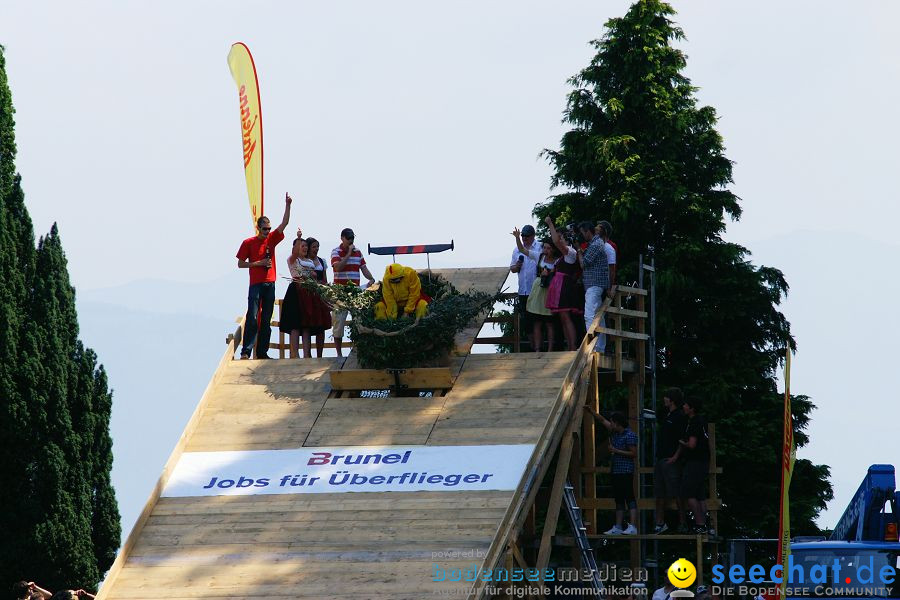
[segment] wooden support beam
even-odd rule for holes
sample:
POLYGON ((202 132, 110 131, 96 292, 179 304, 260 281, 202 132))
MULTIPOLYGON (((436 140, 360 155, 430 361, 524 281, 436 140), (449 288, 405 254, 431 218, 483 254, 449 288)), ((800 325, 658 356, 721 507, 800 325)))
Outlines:
POLYGON ((703 539, 699 535, 696 540, 696 557, 695 566, 697 574, 696 582, 697 586, 703 583, 703 539))
POLYGON ((628 286, 617 285, 614 287, 615 293, 625 295, 632 295, 645 296, 648 294, 647 290, 641 288, 637 288, 628 286))
MULTIPOLYGON (((644 318, 648 318, 648 313, 642 309, 636 310, 627 309, 614 306, 610 306, 606 312, 611 315, 621 316, 625 317, 644 318)), ((643 297, 639 297, 638 302, 641 303, 643 297)))
POLYGON ((515 561, 520 567, 524 569, 528 569, 529 567, 522 554, 518 547, 517 540, 511 540, 509 545, 509 549, 511 552, 515 561))
POLYGON ((513 321, 513 352, 518 353, 521 351, 521 333, 520 328, 521 318, 520 313, 516 312, 515 311, 513 321))
POLYGON ((612 329, 604 327, 598 327, 594 329, 595 333, 604 333, 610 337, 617 337, 632 340, 646 341, 650 338, 647 334, 625 331, 618 329, 612 329))
POLYGON ((546 568, 549 562, 552 537, 555 533, 560 511, 564 488, 574 441, 574 431, 580 424, 583 413, 577 406, 573 416, 574 422, 567 427, 565 435, 561 443, 557 462, 557 466, 552 486, 552 490, 538 554, 537 569, 542 570, 546 568))
MULTIPOLYGON (((579 506, 585 510, 593 509, 602 510, 615 510, 615 502, 613 498, 599 498, 592 500, 586 498, 579 501, 579 506)), ((637 500, 638 510, 655 511, 655 498, 643 498, 637 500)), ((710 512, 721 509, 721 500, 717 499, 708 499, 707 505, 710 512)), ((669 508, 674 510, 677 507, 673 499, 670 503, 669 508)))
POLYGON ((479 337, 474 340, 473 344, 491 344, 495 345, 504 344, 514 344, 517 339, 513 336, 493 336, 489 337, 479 337))
MULTIPOLYGON (((601 466, 593 467, 583 466, 581 469, 581 473, 585 474, 594 473, 598 473, 607 474, 611 472, 611 468, 608 466, 601 466)), ((638 471, 642 474, 651 474, 655 472, 655 467, 639 467, 638 471)), ((713 474, 722 474, 723 470, 721 467, 716 466, 714 472, 712 466, 710 469, 710 477, 713 474)))
POLYGON ((615 356, 598 354, 598 366, 602 369, 615 371, 617 367, 621 367, 622 373, 636 373, 638 369, 636 361, 629 359, 623 357, 620 361, 617 361, 615 356))
MULTIPOLYGON (((658 534, 612 535, 598 534, 596 535, 587 535, 588 540, 592 542, 592 546, 602 546, 604 542, 640 540, 638 541, 694 541, 698 538, 705 542, 709 542, 713 540, 710 536, 697 534, 658 534)), ((572 536, 556 536, 553 540, 553 545, 565 547, 577 545, 577 540, 572 536)))
MULTIPOLYGON (((595 499, 597 490, 596 463, 596 444, 597 424, 594 418, 583 419, 582 436, 582 445, 583 455, 581 472, 585 474, 582 494, 575 496, 578 500, 582 498, 595 499)), ((587 404, 596 411, 599 411, 599 378, 597 369, 599 361, 599 356, 593 353, 592 357, 590 386, 588 395, 587 404)), ((597 523, 597 510, 589 510, 584 513, 588 533, 596 533, 597 523)))
MULTIPOLYGON (((396 385, 395 375, 387 370, 365 369, 344 369, 329 371, 332 389, 342 390, 386 389, 396 385)), ((434 368, 413 368, 404 370, 399 376, 399 383, 411 389, 448 389, 452 387, 452 377, 449 367, 438 367, 434 368)))

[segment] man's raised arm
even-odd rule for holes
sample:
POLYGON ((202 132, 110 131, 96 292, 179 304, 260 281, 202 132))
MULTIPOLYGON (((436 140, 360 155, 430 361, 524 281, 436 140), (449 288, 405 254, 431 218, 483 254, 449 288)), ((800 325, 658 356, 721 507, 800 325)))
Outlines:
POLYGON ((278 231, 283 234, 285 229, 289 223, 290 215, 290 211, 292 199, 287 192, 285 198, 285 209, 283 219, 281 223, 277 228, 278 231))

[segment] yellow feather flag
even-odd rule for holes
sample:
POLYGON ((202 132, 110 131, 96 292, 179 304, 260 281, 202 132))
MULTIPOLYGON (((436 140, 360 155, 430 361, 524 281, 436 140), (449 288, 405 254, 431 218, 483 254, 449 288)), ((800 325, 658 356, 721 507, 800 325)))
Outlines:
POLYGON ((789 489, 796 455, 796 448, 794 443, 790 391, 790 376, 791 354, 789 346, 786 353, 784 377, 785 381, 784 422, 783 442, 781 460, 781 497, 779 519, 779 532, 778 555, 782 570, 781 597, 786 597, 784 595, 788 572, 787 568, 790 549, 789 489))
POLYGON ((243 161, 252 221, 255 233, 256 220, 264 214, 263 173, 263 149, 262 126, 258 81, 255 65, 249 50, 245 44, 239 42, 232 45, 227 60, 233 78, 238 88, 241 132, 243 151, 243 161))

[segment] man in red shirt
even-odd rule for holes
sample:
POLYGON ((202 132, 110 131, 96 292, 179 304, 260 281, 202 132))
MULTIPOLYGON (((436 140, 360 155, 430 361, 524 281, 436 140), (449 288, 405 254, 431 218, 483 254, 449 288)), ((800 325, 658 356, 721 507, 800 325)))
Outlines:
POLYGON ((255 345, 257 359, 267 359, 271 333, 271 320, 275 299, 275 284, 276 278, 275 247, 284 237, 284 230, 288 224, 290 216, 291 197, 286 192, 284 217, 281 224, 273 231, 269 219, 263 215, 257 221, 258 234, 243 241, 236 256, 238 260, 238 268, 248 268, 250 280, 248 299, 248 309, 245 321, 241 353, 241 359, 249 359, 255 345), (261 305, 261 315, 257 321, 261 305))

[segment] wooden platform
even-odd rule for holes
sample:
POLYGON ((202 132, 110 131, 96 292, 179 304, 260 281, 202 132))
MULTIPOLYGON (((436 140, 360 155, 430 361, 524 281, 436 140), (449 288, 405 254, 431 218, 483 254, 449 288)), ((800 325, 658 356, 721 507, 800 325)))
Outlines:
MULTIPOLYGON (((474 330, 458 338, 454 386, 445 396, 426 398, 341 398, 331 389, 329 371, 338 366, 335 359, 232 361, 233 345, 226 353, 166 467, 153 494, 107 578, 98 599, 184 599, 211 598, 248 599, 331 598, 420 600, 440 592, 466 598, 466 583, 434 582, 433 564, 448 570, 479 566, 521 491, 341 493, 195 497, 159 497, 182 452, 279 449, 353 445, 413 445, 438 446, 540 443, 552 416, 558 411, 563 383, 575 353, 473 355, 468 352, 478 330, 474 330)), ((474 287, 506 274, 506 270, 462 270, 452 279, 458 287, 468 273, 474 287)))

